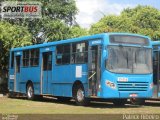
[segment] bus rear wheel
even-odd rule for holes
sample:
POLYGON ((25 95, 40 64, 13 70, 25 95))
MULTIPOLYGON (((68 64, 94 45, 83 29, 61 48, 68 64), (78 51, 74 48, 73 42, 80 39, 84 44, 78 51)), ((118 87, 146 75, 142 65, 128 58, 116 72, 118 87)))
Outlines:
POLYGON ((32 84, 31 83, 27 85, 27 98, 30 100, 34 100, 34 89, 32 84))
POLYGON ((77 85, 74 89, 73 94, 74 92, 74 98, 76 102, 76 104, 80 106, 84 106, 88 105, 89 101, 85 96, 85 93, 83 85, 79 84, 81 85, 77 85))
POLYGON ((127 99, 114 99, 113 102, 114 105, 117 106, 124 106, 127 101, 127 99))

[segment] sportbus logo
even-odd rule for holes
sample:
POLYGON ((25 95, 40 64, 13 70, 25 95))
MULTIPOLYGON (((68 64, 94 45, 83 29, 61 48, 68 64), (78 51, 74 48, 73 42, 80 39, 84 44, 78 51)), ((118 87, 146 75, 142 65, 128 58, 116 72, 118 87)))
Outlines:
POLYGON ((6 2, 1 2, 1 17, 4 18, 40 18, 42 17, 41 12, 41 3, 36 1, 29 1, 25 2, 19 1, 4 1, 6 2))

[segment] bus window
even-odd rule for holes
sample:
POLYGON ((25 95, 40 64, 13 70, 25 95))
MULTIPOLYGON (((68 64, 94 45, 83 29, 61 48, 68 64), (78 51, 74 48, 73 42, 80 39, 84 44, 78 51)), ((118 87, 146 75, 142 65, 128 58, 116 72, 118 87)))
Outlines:
POLYGON ((159 64, 160 60, 160 56, 158 51, 154 51, 153 56, 153 80, 154 84, 157 84, 158 78, 159 80, 159 76, 160 66, 159 68, 160 62, 159 64), (158 69, 159 69, 159 70, 158 71, 158 69))
POLYGON ((63 48, 63 53, 62 60, 62 64, 69 64, 70 62, 70 44, 66 44, 68 45, 64 45, 63 48))
POLYGON ((62 58, 63 48, 60 44, 58 47, 57 45, 57 50, 56 63, 58 64, 62 64, 62 58))
POLYGON ((23 50, 23 66, 25 67, 29 66, 29 50, 25 50, 24 52, 23 50))
POLYGON ((158 60, 158 51, 154 51, 153 56, 153 60, 157 62, 158 60))
POLYGON ((32 49, 31 52, 30 65, 33 66, 38 66, 39 64, 39 49, 32 49))
POLYGON ((20 59, 21 57, 20 56, 16 56, 16 73, 20 73, 20 59))
POLYGON ((52 52, 45 52, 47 53, 43 53, 43 69, 44 71, 48 70, 52 70, 52 52))
POLYGON ((111 71, 112 72, 118 73, 131 74, 148 74, 152 73, 152 63, 151 56, 152 54, 151 49, 144 49, 136 47, 132 47, 120 46, 122 47, 114 46, 110 46, 108 47, 109 51, 109 57, 106 65, 107 69, 111 71))
POLYGON ((86 63, 88 59, 88 47, 86 42, 82 42, 84 43, 73 43, 72 46, 72 53, 71 62, 74 63, 86 63))
POLYGON ((58 65, 63 64, 69 64, 70 62, 70 44, 65 44, 67 45, 61 45, 57 46, 57 53, 56 60, 57 64, 60 64, 58 65))

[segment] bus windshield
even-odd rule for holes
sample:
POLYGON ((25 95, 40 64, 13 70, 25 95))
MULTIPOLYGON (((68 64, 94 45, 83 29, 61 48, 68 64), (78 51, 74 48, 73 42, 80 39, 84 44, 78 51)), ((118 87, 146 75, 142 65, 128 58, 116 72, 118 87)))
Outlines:
POLYGON ((152 73, 152 61, 151 57, 152 53, 151 49, 142 47, 134 47, 116 46, 108 46, 109 55, 108 58, 106 65, 106 68, 110 71, 116 73, 136 74, 147 74, 152 73))

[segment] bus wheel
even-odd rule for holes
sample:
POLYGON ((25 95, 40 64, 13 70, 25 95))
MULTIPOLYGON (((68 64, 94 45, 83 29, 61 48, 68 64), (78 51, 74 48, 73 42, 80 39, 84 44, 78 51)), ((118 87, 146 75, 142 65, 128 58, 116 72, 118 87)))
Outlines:
POLYGON ((114 105, 117 106, 124 106, 127 101, 127 99, 114 99, 113 102, 114 105))
POLYGON ((77 105, 83 106, 88 105, 89 101, 85 96, 85 94, 84 87, 81 85, 77 85, 75 89, 73 90, 75 90, 74 93, 74 98, 76 102, 77 105))
POLYGON ((34 100, 34 89, 32 84, 28 84, 27 89, 27 98, 30 100, 34 100))
POLYGON ((132 98, 130 100, 131 104, 136 105, 144 105, 145 104, 145 100, 144 99, 132 98))

